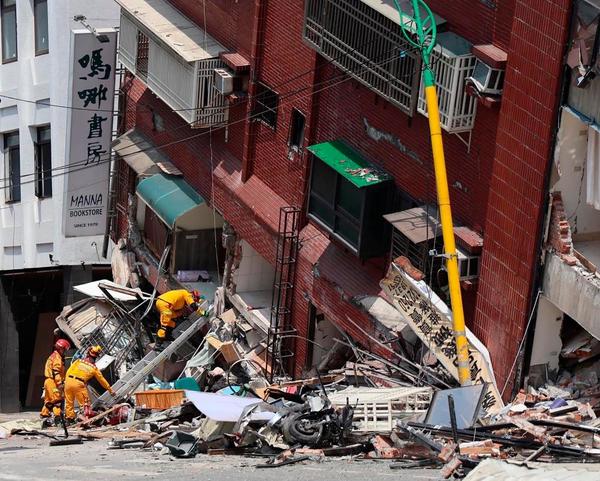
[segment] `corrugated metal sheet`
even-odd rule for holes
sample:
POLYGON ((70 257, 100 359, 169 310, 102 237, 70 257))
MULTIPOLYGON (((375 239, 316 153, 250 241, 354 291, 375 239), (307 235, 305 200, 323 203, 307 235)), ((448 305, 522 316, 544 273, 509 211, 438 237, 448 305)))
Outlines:
POLYGON ((441 231, 438 220, 428 213, 425 207, 418 207, 407 210, 388 214, 382 216, 396 229, 406 236, 412 243, 417 244, 436 237, 437 235, 441 235, 441 231))
POLYGON ((119 156, 139 175, 152 175, 161 171, 159 163, 168 161, 161 153, 136 130, 131 129, 119 137, 114 141, 112 146, 115 153, 119 156))

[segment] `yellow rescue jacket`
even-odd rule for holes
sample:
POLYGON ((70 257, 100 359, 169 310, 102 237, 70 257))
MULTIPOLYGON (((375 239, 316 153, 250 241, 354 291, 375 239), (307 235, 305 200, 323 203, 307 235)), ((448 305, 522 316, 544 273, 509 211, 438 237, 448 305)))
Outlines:
POLYGON ((176 311, 180 311, 186 306, 191 306, 195 302, 192 294, 188 291, 184 289, 179 290, 171 290, 159 296, 156 302, 156 306, 159 311, 165 310, 176 311))
POLYGON ((110 389, 110 385, 101 372, 94 364, 82 359, 78 359, 71 364, 66 374, 67 378, 74 378, 86 384, 94 377, 104 389, 108 390, 110 389))
POLYGON ((44 372, 45 378, 53 380, 58 387, 64 383, 65 375, 65 369, 64 360, 61 354, 56 351, 53 351, 46 361, 45 368, 44 372))

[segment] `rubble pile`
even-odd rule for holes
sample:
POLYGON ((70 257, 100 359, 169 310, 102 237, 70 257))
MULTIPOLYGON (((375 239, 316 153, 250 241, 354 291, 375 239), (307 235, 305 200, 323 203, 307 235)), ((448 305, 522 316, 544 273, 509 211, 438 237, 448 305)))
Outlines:
MULTIPOLYGON (((547 463, 560 462, 600 463, 600 422, 589 402, 570 399, 570 392, 551 386, 536 390, 532 388, 520 391, 513 401, 497 413, 475 417, 476 421, 460 424, 461 417, 464 421, 473 414, 469 411, 465 418, 465 405, 447 401, 453 394, 445 395, 448 405, 443 413, 443 404, 434 400, 424 422, 398 422, 396 428, 389 441, 396 450, 395 455, 404 454, 409 461, 393 464, 393 468, 430 464, 441 466, 444 477, 460 476, 486 459, 508 460, 525 465, 534 461, 547 463), (416 452, 412 441, 417 442, 426 453, 416 452)), ((463 391, 471 388, 459 388, 451 391, 463 391)))
MULTIPOLYGON (((211 307, 182 321, 173 332, 173 340, 157 351, 152 342, 152 318, 144 320, 151 326, 145 330, 141 321, 152 311, 146 306, 154 300, 138 291, 101 283, 93 289, 95 296, 64 309, 57 322, 79 351, 89 345, 102 345, 105 355, 98 363, 111 381, 113 394, 92 391, 92 409, 80 409, 78 422, 68 427, 62 418, 56 431, 38 429, 30 424, 5 426, 4 434, 49 437, 51 445, 80 443, 89 440, 104 440, 108 449, 141 449, 157 451, 175 458, 191 458, 203 454, 266 456, 267 461, 257 468, 275 467, 340 455, 355 460, 391 460, 390 468, 436 467, 444 477, 462 477, 484 460, 508 460, 519 463, 567 461, 574 462, 600 462, 600 424, 595 415, 600 395, 596 378, 564 375, 561 382, 521 391, 506 407, 490 401, 490 395, 498 392, 495 385, 483 382, 461 388, 440 360, 422 344, 410 356, 406 351, 387 358, 355 343, 342 331, 334 346, 302 380, 274 372, 267 362, 267 334, 233 308, 215 315, 211 307)), ((587 352, 587 344, 578 343, 578 350, 587 352)))

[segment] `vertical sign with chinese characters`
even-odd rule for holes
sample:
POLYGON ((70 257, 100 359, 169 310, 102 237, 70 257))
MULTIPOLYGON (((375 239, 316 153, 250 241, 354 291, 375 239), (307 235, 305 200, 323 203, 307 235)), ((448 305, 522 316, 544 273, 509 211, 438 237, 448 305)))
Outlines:
POLYGON ((104 234, 107 219, 111 139, 114 101, 117 33, 114 29, 103 29, 97 33, 105 41, 101 43, 95 35, 86 30, 72 30, 71 41, 70 110, 69 132, 67 152, 64 209, 65 213, 64 230, 65 237, 91 236, 104 234))
MULTIPOLYGON (((397 310, 403 314, 403 318, 422 341, 457 381, 458 379, 458 369, 457 354, 451 315, 446 306, 424 281, 416 281, 409 276, 400 268, 392 264, 386 276, 379 284, 390 299, 397 310)), ((489 413, 498 412, 503 406, 503 402, 495 381, 488 359, 482 354, 483 346, 477 338, 467 328, 467 338, 469 342, 469 362, 472 380, 476 383, 489 383, 487 392, 483 402, 482 407, 489 413)))

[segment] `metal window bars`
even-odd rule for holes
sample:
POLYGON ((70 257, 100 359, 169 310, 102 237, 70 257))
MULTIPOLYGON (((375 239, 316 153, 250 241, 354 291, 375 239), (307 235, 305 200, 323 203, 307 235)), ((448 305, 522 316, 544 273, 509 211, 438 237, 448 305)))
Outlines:
POLYGON ((404 38, 397 24, 359 0, 307 0, 303 35, 305 42, 338 67, 398 107, 409 116, 414 115, 417 102, 421 64, 420 57, 404 38))

